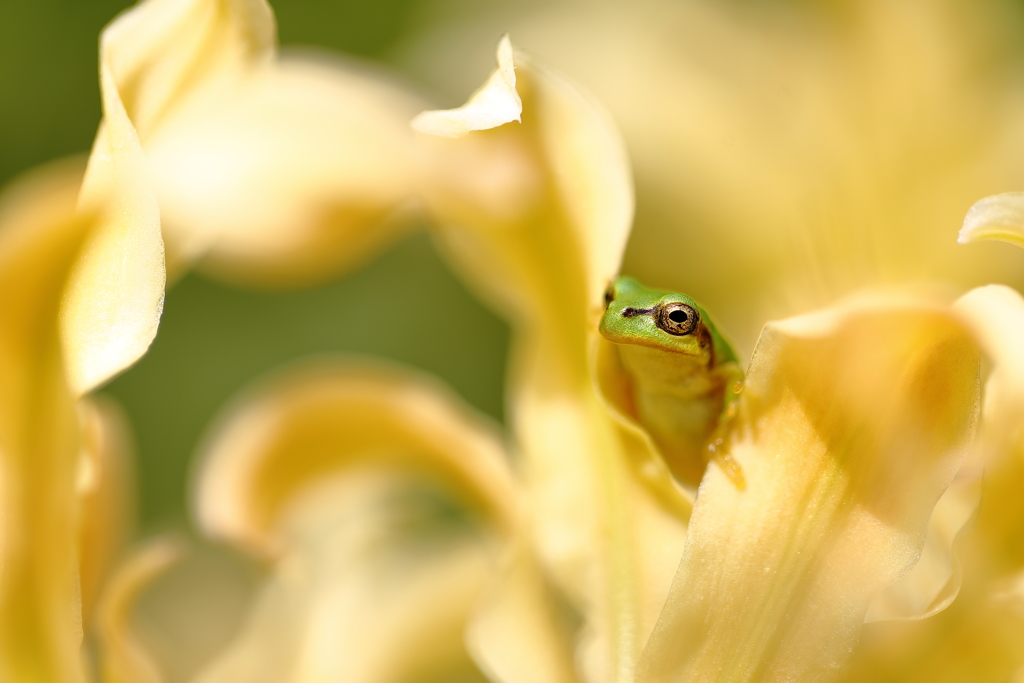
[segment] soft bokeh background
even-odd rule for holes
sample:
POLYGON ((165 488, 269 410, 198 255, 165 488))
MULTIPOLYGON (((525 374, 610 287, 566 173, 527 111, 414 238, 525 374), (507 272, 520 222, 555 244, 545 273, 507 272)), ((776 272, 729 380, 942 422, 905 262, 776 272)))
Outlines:
MULTIPOLYGON (((176 526, 186 521, 186 485, 190 457, 203 430, 229 397, 262 373, 309 354, 345 352, 380 355, 436 373, 478 408, 499 420, 502 413, 502 382, 507 333, 505 325, 481 306, 447 270, 423 234, 405 240, 375 262, 346 279, 319 289, 294 292, 262 292, 236 289, 190 273, 170 288, 158 338, 145 360, 104 389, 122 403, 131 418, 139 451, 141 523, 146 532, 176 526)), ((0 180, 5 181, 33 165, 62 155, 87 152, 101 114, 96 73, 98 35, 104 25, 131 2, 45 0, 0 3, 0 180)), ((281 43, 324 46, 373 59, 384 59, 393 45, 414 25, 421 3, 399 0, 363 2, 287 1, 273 4, 279 23, 281 43)))
MULTIPOLYGON (((685 290, 710 308, 746 355, 765 320, 807 310, 862 285, 925 279, 955 292, 996 280, 1024 289, 1024 253, 1001 244, 955 245, 956 231, 971 202, 989 194, 1024 189, 1024 0, 757 0, 534 2, 467 0, 276 0, 280 44, 322 46, 385 64, 440 107, 459 105, 492 68, 494 46, 502 33, 585 85, 616 117, 635 163, 638 219, 623 269, 656 285, 685 290)), ((138 453, 140 533, 188 529, 187 492, 191 457, 205 429, 230 397, 265 372, 312 354, 347 352, 379 355, 435 373, 480 410, 500 421, 508 329, 451 274, 423 232, 404 239, 365 267, 327 286, 305 291, 252 291, 187 273, 170 288, 158 338, 143 361, 103 389, 122 403, 133 425, 138 453)), ((88 151, 100 114, 96 67, 100 28, 130 3, 120 0, 7 0, 0 4, 0 182, 48 159, 88 151)), ((182 679, 221 643, 231 623, 197 630, 188 620, 189 599, 203 600, 213 592, 243 608, 247 593, 244 565, 200 554, 163 580, 183 587, 204 580, 208 592, 168 589, 178 608, 152 610, 165 616, 160 630, 193 660, 172 660, 172 679, 182 679)))

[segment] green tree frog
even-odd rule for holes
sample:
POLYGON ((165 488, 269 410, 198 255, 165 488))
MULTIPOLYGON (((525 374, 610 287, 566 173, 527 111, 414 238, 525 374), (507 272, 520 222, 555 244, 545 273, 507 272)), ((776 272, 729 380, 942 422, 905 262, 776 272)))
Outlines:
POLYGON ((745 488, 745 478, 739 465, 730 455, 726 443, 729 425, 737 410, 737 400, 742 390, 743 371, 729 342, 720 334, 705 311, 691 298, 683 294, 647 288, 632 278, 619 276, 610 286, 605 297, 607 306, 600 323, 599 332, 615 345, 622 366, 631 380, 633 417, 648 431, 675 477, 684 483, 697 485, 708 463, 713 460, 740 490, 745 488))

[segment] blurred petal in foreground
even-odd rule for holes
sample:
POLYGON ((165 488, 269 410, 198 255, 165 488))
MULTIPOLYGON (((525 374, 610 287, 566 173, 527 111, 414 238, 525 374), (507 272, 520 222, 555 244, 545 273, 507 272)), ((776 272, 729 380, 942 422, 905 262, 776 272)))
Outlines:
POLYGON ((476 3, 465 21, 421 25, 406 47, 405 67, 453 97, 475 84, 477 59, 490 49, 489 37, 509 30, 519 46, 541 56, 590 90, 612 113, 625 138, 636 173, 639 211, 625 262, 626 271, 652 284, 688 293, 708 307, 741 348, 752 349, 763 322, 819 307, 864 285, 933 277, 965 287, 1000 280, 1024 288, 1024 252, 958 248, 953 239, 967 208, 979 198, 1024 186, 1024 157, 1020 154, 1024 117, 1019 5, 1002 0, 965 3, 954 0, 839 0, 828 2, 721 2, 717 0, 609 0, 586 3, 548 2, 508 11, 499 3, 476 3))
POLYGON ((136 177, 152 177, 173 273, 200 257, 214 274, 261 284, 307 284, 336 275, 389 242, 406 224, 401 211, 411 200, 408 120, 420 105, 405 89, 361 67, 310 55, 276 56, 274 15, 264 0, 145 0, 112 23, 104 32, 102 57, 105 124, 98 146, 124 122, 135 130, 149 163, 136 177))
POLYGON ((75 479, 78 450, 78 422, 65 374, 57 318, 64 287, 91 221, 75 211, 80 171, 61 167, 40 171, 6 190, 0 202, 0 679, 14 681, 82 681, 79 652, 82 637, 76 554, 75 479))
POLYGON ((832 680, 845 669, 873 595, 909 570, 920 554, 932 509, 955 474, 972 439, 979 401, 979 350, 963 322, 945 307, 890 298, 803 316, 767 326, 752 359, 743 400, 747 428, 734 445, 734 454, 748 476, 748 491, 741 492, 715 468, 705 475, 690 524, 684 554, 669 600, 643 657, 640 681, 757 681, 832 680))
POLYGON ((519 526, 518 497, 509 476, 503 450, 490 428, 428 380, 395 369, 322 363, 267 384, 233 409, 215 432, 198 482, 197 513, 205 531, 273 561, 272 572, 239 639, 198 679, 206 683, 240 680, 255 681, 305 680, 402 681, 413 675, 461 675, 483 680, 464 645, 464 632, 503 553, 503 543, 519 526))
POLYGON ((855 660, 854 681, 897 680, 909 683, 956 683, 967 680, 977 683, 999 683, 1010 679, 1024 664, 1024 582, 1020 581, 1024 573, 1024 508, 1020 500, 1020 483, 1024 478, 1024 349, 1019 341, 1024 333, 1024 300, 1018 292, 998 284, 975 289, 960 298, 955 307, 971 325, 992 365, 986 385, 978 447, 971 466, 984 470, 982 497, 976 520, 956 543, 957 556, 962 566, 963 584, 955 601, 943 612, 921 622, 869 624, 855 660))

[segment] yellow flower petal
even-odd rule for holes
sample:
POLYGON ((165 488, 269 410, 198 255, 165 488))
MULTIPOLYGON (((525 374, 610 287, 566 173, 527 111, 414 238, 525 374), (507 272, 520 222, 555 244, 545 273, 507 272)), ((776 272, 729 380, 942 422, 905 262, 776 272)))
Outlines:
POLYGON ((410 118, 422 105, 399 85, 355 64, 308 55, 289 55, 237 85, 214 108, 201 101, 180 111, 145 142, 158 188, 168 248, 178 260, 202 259, 202 268, 222 278, 263 285, 304 285, 332 277, 354 266, 402 234, 409 227, 408 208, 413 193, 410 118))
POLYGON ((1024 193, 1005 193, 980 200, 971 207, 966 216, 959 234, 958 243, 963 244, 986 240, 998 240, 1024 247, 1024 193))
POLYGON ((908 573, 885 588, 873 598, 865 616, 865 623, 886 620, 914 620, 928 618, 947 608, 959 594, 963 578, 963 567, 958 555, 962 550, 961 536, 969 531, 976 516, 982 492, 982 481, 976 472, 961 472, 959 477, 953 482, 940 499, 932 513, 920 558, 908 573))
POLYGON ((101 37, 101 82, 105 108, 117 100, 144 143, 180 107, 207 99, 216 102, 224 97, 224 90, 232 88, 237 81, 270 61, 275 53, 275 23, 270 7, 262 0, 144 0, 121 15, 106 28, 101 37))
POLYGON ((133 521, 135 517, 133 475, 127 419, 120 407, 109 398, 100 396, 81 399, 78 405, 82 429, 82 447, 78 462, 76 487, 79 507, 76 515, 79 529, 78 554, 84 623, 89 624, 92 617, 93 605, 112 563, 133 529, 133 521))
POLYGON ((200 521, 207 532, 278 559, 241 638, 199 679, 203 681, 240 680, 256 681, 345 679, 351 681, 403 680, 414 672, 476 672, 463 643, 463 633, 497 561, 493 538, 514 535, 521 524, 518 503, 501 447, 491 430, 431 382, 413 374, 383 367, 320 363, 267 384, 231 413, 210 445, 199 481, 197 504, 200 521))
POLYGON ((324 476, 291 506, 279 529, 284 553, 275 566, 237 640, 194 680, 205 683, 345 680, 354 683, 414 680, 483 680, 465 651, 462 632, 492 567, 490 551, 472 526, 459 519, 459 513, 431 496, 432 487, 416 475, 363 462, 347 471, 324 476))
POLYGON ((155 336, 163 306, 165 276, 158 207, 144 156, 134 128, 114 90, 109 69, 101 62, 101 79, 103 86, 104 122, 96 139, 82 186, 80 205, 82 210, 97 217, 97 223, 91 231, 70 279, 61 310, 61 330, 71 384, 79 394, 89 391, 133 363, 145 353, 155 336))
POLYGON ((487 130, 514 121, 521 121, 522 102, 516 88, 515 68, 513 61, 513 49, 509 38, 506 34, 499 42, 497 53, 498 68, 493 72, 488 80, 462 107, 451 110, 435 110, 422 112, 412 120, 412 127, 422 133, 447 137, 460 137, 471 131, 487 130))
POLYGON ((849 681, 897 680, 908 683, 957 683, 967 680, 978 683, 1008 681, 1024 664, 1020 643, 1024 640, 1024 611, 1013 582, 1024 565, 1024 556, 1016 540, 1024 533, 1024 509, 1020 504, 1020 482, 1024 476, 1024 443, 1021 439, 1020 417, 1024 404, 1024 362, 1018 336, 1024 333, 1024 300, 1018 292, 996 284, 972 290, 957 301, 954 309, 969 323, 992 365, 985 389, 981 426, 974 452, 963 470, 984 470, 982 497, 976 518, 957 539, 955 558, 961 566, 962 583, 957 598, 944 611, 923 621, 874 623, 866 625, 849 681))
MULTIPOLYGON (((516 62, 525 123, 516 127, 501 124, 513 120, 502 114, 502 106, 494 105, 490 130, 467 128, 478 132, 455 140, 431 139, 438 136, 424 136, 424 186, 430 203, 445 231, 443 235, 464 269, 518 313, 531 315, 572 306, 575 315, 589 313, 618 269, 632 219, 633 195, 628 161, 622 143, 607 113, 568 81, 517 53, 516 62)), ((485 88, 494 87, 495 80, 508 84, 504 74, 514 68, 506 37, 499 48, 499 66, 485 88)), ((489 99, 479 103, 472 100, 474 106, 492 107, 489 99)))
POLYGON ((565 616, 558 613, 558 604, 562 599, 528 549, 520 546, 521 542, 510 544, 498 575, 484 591, 480 605, 476 607, 466 635, 467 646, 490 680, 508 683, 517 681, 543 683, 572 683, 577 680, 571 637, 565 616))
POLYGON ((984 410, 985 426, 988 438, 996 440, 996 447, 1007 448, 1024 442, 1024 426, 1019 418, 1024 407, 1024 354, 1021 343, 1024 333, 1024 298, 1017 291, 1002 285, 991 285, 975 289, 963 296, 957 303, 957 308, 973 326, 985 351, 995 366, 986 385, 984 410))
POLYGON ((178 542, 167 538, 156 538, 133 552, 110 579, 99 604, 97 618, 97 636, 100 648, 100 670, 102 683, 159 683, 162 679, 156 666, 144 648, 138 641, 131 624, 132 612, 139 595, 153 579, 162 573, 181 556, 182 548, 178 542))
POLYGON ((873 595, 912 568, 921 550, 931 510, 958 469, 972 437, 978 406, 979 349, 966 328, 950 310, 934 305, 883 299, 767 325, 753 357, 742 402, 750 425, 734 446, 734 455, 747 473, 748 489, 740 492, 719 470, 711 468, 703 480, 689 528, 683 558, 668 601, 641 663, 640 681, 747 681, 832 680, 846 666, 873 595))
POLYGON ((75 467, 78 450, 77 420, 63 369, 57 315, 64 283, 91 221, 76 215, 77 170, 44 170, 5 191, 0 204, 0 681, 83 681, 78 652, 82 637, 77 582, 75 511, 75 467))
MULTIPOLYGON (((585 678, 630 681, 637 657, 663 601, 682 542, 690 501, 669 483, 664 469, 644 467, 657 459, 643 435, 613 414, 593 388, 590 359, 603 292, 616 272, 629 231, 633 202, 629 171, 619 138, 606 113, 571 83, 515 52, 515 86, 522 102, 522 125, 508 124, 451 138, 421 135, 422 186, 444 248, 452 260, 516 327, 510 407, 534 515, 532 530, 545 570, 553 573, 558 589, 567 593, 586 621, 576 657, 585 678)), ((509 64, 502 47, 498 71, 485 88, 499 88, 509 64)), ((507 675, 525 675, 526 667, 510 666, 507 675)), ((487 105, 486 100, 474 99, 470 108, 487 105)), ((502 656, 500 643, 488 650, 502 656)), ((498 111, 492 120, 509 119, 498 111)))
POLYGON ((499 522, 513 514, 507 507, 515 498, 500 445, 486 426, 451 399, 432 382, 411 373, 382 366, 356 364, 320 363, 270 382, 248 398, 225 419, 208 448, 198 482, 196 504, 199 522, 210 536, 226 539, 258 552, 274 553, 278 544, 275 529, 288 505, 302 496, 305 488, 336 472, 368 463, 444 477, 499 522))
POLYGON ((165 281, 164 254, 160 226, 160 214, 150 169, 141 146, 186 101, 193 106, 214 106, 243 74, 266 62, 273 54, 274 26, 269 7, 259 0, 147 0, 119 17, 102 32, 100 51, 100 79, 104 118, 93 148, 80 199, 82 209, 97 216, 99 223, 90 235, 74 273, 60 313, 71 381, 78 392, 86 393, 137 360, 147 349, 155 335, 162 310, 165 281))

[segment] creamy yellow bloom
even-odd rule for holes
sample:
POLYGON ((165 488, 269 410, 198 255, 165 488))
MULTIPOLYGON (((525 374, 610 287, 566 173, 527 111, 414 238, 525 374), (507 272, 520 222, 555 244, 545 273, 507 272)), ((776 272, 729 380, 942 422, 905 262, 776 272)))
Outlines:
POLYGON ((417 98, 356 66, 314 55, 277 55, 275 18, 265 0, 144 0, 106 27, 101 43, 104 102, 119 104, 145 150, 147 173, 160 204, 161 221, 173 271, 201 258, 212 272, 250 282, 303 284, 333 276, 390 240, 403 225, 400 212, 411 201, 407 122, 417 107, 417 98))
POLYGON ((273 562, 271 574, 257 599, 252 616, 239 637, 197 680, 202 682, 307 680, 398 681, 426 677, 480 676, 463 643, 463 634, 502 559, 519 532, 521 509, 506 457, 494 431, 431 381, 403 370, 357 363, 318 363, 263 385, 227 415, 205 455, 196 501, 198 518, 205 532, 273 562))
POLYGON ((743 350, 750 352, 764 322, 823 306, 860 287, 928 279, 952 284, 958 291, 995 281, 1024 288, 1024 255, 978 246, 965 249, 951 240, 969 207, 981 197, 1020 189, 1024 171, 1019 151, 1022 122, 1018 7, 1002 0, 965 3, 946 0, 734 3, 711 0, 606 0, 588 3, 554 2, 511 11, 491 3, 474 6, 462 21, 424 25, 405 47, 406 67, 445 92, 462 93, 479 77, 471 68, 490 48, 491 36, 509 30, 520 46, 540 55, 589 89, 611 112, 626 142, 636 173, 639 213, 624 263, 626 272, 652 284, 686 292, 708 307, 743 350))
MULTIPOLYGON (((243 405, 218 433, 201 483, 200 506, 210 530, 277 558, 257 613, 238 642, 203 680, 292 675, 302 680, 340 675, 340 650, 318 647, 319 639, 363 625, 360 676, 391 680, 404 674, 380 668, 374 638, 429 633, 435 654, 464 662, 458 633, 466 633, 469 654, 482 672, 499 681, 824 680, 843 675, 867 619, 922 616, 948 604, 960 584, 951 562, 953 540, 965 516, 932 514, 971 447, 979 406, 979 347, 972 325, 991 316, 918 294, 883 293, 766 327, 752 359, 733 452, 746 473, 749 488, 742 492, 712 466, 696 497, 673 483, 648 437, 616 408, 615 381, 595 332, 602 291, 619 266, 632 206, 624 155, 605 114, 573 85, 518 53, 505 38, 498 47, 498 69, 462 109, 421 113, 412 124, 420 133, 420 188, 452 263, 514 324, 517 336, 512 363, 511 422, 521 462, 503 486, 481 486, 476 509, 519 510, 492 519, 526 518, 498 541, 512 547, 485 600, 483 584, 454 564, 421 585, 427 586, 452 571, 464 589, 422 599, 409 592, 413 613, 438 613, 436 633, 412 614, 401 620, 379 597, 380 622, 364 614, 359 591, 373 591, 362 535, 390 525, 379 502, 400 472, 426 470, 457 485, 467 475, 423 455, 392 472, 394 427, 378 426, 381 419, 413 424, 402 404, 372 397, 392 382, 378 376, 352 391, 345 375, 302 376, 243 405), (551 618, 562 600, 582 618, 576 630, 551 618), (355 461, 390 467, 386 478, 357 473, 355 461), (319 604, 350 616, 325 622, 319 604), (913 572, 928 539, 938 547, 913 572), (316 568, 329 567, 330 583, 319 583, 316 568), (267 644, 287 633, 291 639, 268 652, 267 644), (348 483, 328 483, 343 469, 348 483)), ((382 548, 404 547, 410 541, 385 533, 382 548)), ((444 420, 436 417, 416 439, 425 442, 444 420)), ((395 575, 417 585, 417 569, 395 575)), ((401 666, 419 666, 415 649, 401 666)))
MULTIPOLYGON (((158 540, 107 577, 124 488, 117 422, 108 408, 79 398, 140 357, 156 333, 164 285, 161 228, 179 265, 198 259, 223 276, 290 285, 333 275, 393 237, 403 206, 422 203, 453 266, 514 326, 510 370, 510 447, 485 423, 431 381, 406 371, 354 362, 293 369, 244 396, 214 428, 197 481, 195 508, 202 531, 263 561, 268 570, 251 615, 232 644, 201 672, 198 681, 391 681, 451 677, 508 682, 773 681, 971 676, 1003 681, 1022 666, 1022 558, 1010 548, 1023 527, 1015 492, 1021 474, 1024 300, 1009 288, 976 289, 955 303, 922 293, 888 290, 766 325, 755 348, 731 446, 748 484, 742 491, 712 464, 696 494, 674 483, 651 440, 621 409, 620 381, 595 330, 603 289, 619 269, 632 221, 633 196, 626 153, 608 114, 574 84, 516 50, 506 36, 497 47, 498 68, 462 108, 420 113, 406 129, 412 97, 393 86, 322 63, 276 58, 270 8, 253 0, 146 0, 105 30, 100 61, 105 118, 83 181, 71 170, 16 191, 0 211, 0 556, 0 677, 16 680, 86 680, 78 650, 84 626, 97 625, 98 669, 106 681, 157 681, 160 676, 130 633, 132 602, 176 551, 158 540), (953 646, 981 620, 987 640, 980 654, 953 646), (975 530, 965 530, 983 468, 990 479, 975 530), (994 366, 982 400, 979 367, 983 352, 994 366)), ((773 207, 776 228, 808 198, 791 194, 808 170, 798 163, 753 193, 773 207)), ((850 223, 906 219, 901 203, 851 201, 850 223)), ((777 254, 771 235, 724 254, 777 254)), ((738 207, 726 223, 747 235, 750 208, 738 207)), ((874 197, 875 181, 853 185, 853 198, 874 197)), ((868 18, 900 17, 872 3, 868 18)), ((741 164, 718 158, 726 175, 741 164)))

